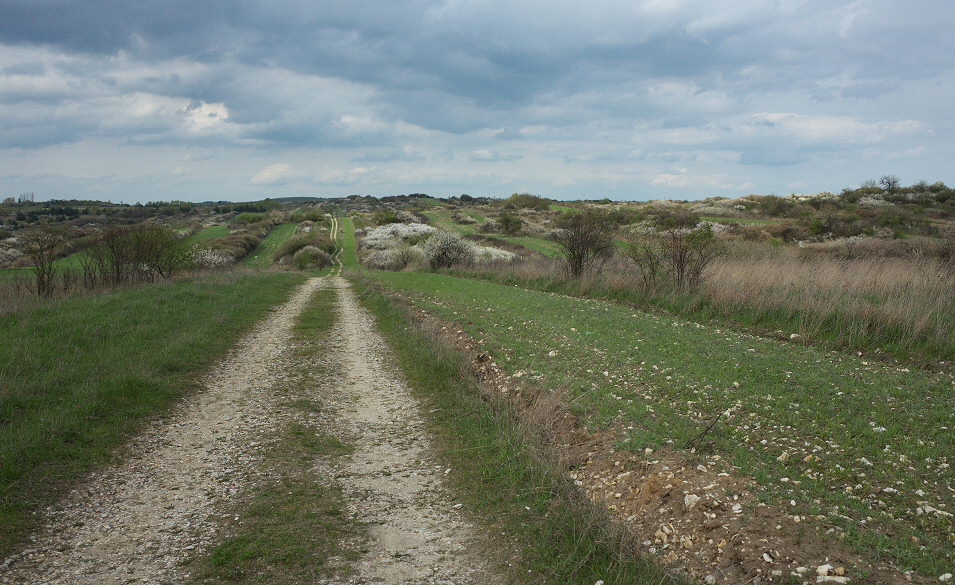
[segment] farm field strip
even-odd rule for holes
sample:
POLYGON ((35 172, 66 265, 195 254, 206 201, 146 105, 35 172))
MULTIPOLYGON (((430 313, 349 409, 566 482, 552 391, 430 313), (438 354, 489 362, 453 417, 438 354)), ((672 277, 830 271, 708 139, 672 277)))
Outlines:
POLYGON ((641 312, 612 303, 576 298, 433 274, 410 273, 377 273, 374 277, 445 321, 453 321, 482 344, 517 382, 566 390, 573 407, 591 429, 607 429, 615 434, 615 450, 681 449, 718 416, 711 435, 712 448, 732 464, 734 473, 755 478, 762 497, 771 502, 793 502, 791 512, 821 519, 851 546, 893 559, 898 566, 936 577, 953 566, 953 470, 955 411, 952 378, 875 362, 859 357, 755 337, 728 330, 641 312))
POLYGON ((259 268, 268 268, 273 262, 273 256, 280 246, 281 246, 292 237, 295 228, 297 224, 293 223, 286 223, 275 226, 268 235, 259 245, 256 249, 240 262, 242 265, 259 268))
POLYGON ((214 225, 203 228, 194 234, 185 239, 184 243, 187 245, 197 244, 210 239, 214 239, 229 236, 229 228, 224 225, 214 225))

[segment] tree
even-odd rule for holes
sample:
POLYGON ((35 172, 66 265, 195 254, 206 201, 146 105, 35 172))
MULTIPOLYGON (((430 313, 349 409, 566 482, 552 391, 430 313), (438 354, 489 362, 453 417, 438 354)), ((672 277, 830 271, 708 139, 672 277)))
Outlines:
POLYGON ((37 284, 37 294, 42 297, 51 297, 53 290, 54 262, 58 257, 62 247, 68 236, 63 228, 56 226, 45 226, 26 231, 20 238, 22 245, 22 251, 32 260, 37 284))
POLYGON ((612 255, 614 247, 614 237, 617 225, 609 213, 601 210, 588 209, 580 212, 566 212, 555 221, 557 227, 552 234, 552 239, 558 244, 560 255, 564 261, 572 279, 576 279, 586 272, 594 269, 612 255))
POLYGON ((897 176, 893 175, 884 175, 880 178, 879 183, 886 191, 893 192, 899 189, 900 184, 900 180, 897 176))

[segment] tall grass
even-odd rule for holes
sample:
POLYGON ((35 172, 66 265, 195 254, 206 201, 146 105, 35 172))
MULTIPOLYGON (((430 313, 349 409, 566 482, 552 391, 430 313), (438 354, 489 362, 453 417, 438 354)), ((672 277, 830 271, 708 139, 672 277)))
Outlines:
POLYGON ((817 255, 780 254, 774 255, 727 255, 714 261, 705 273, 702 287, 692 292, 679 292, 667 287, 645 288, 631 263, 617 257, 597 272, 576 280, 565 279, 559 261, 534 259, 490 272, 468 272, 482 278, 544 290, 616 300, 640 306, 652 306, 689 317, 734 322, 744 326, 799 335, 808 340, 828 342, 835 347, 879 352, 924 364, 955 361, 955 272, 948 263, 926 258, 868 258, 844 259, 817 255))
POLYGON ((955 359, 955 271, 937 261, 890 258, 848 260, 818 257, 807 259, 789 256, 759 259, 728 257, 717 261, 708 272, 701 296, 713 310, 725 316, 743 315, 754 322, 813 338, 830 339, 839 345, 855 348, 878 348, 901 357, 913 357, 922 361, 955 359))
POLYGON ((37 522, 34 512, 53 501, 75 478, 110 459, 113 450, 136 431, 145 419, 160 412, 197 387, 199 373, 222 354, 271 307, 283 301, 304 277, 296 274, 265 274, 229 273, 122 289, 97 295, 68 297, 0 316, 0 527, 0 558, 7 554, 37 522))

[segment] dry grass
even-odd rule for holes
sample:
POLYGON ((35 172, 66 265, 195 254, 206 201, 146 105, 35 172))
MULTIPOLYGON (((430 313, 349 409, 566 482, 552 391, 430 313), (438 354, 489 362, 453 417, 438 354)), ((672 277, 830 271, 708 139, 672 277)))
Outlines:
POLYGON ((609 298, 638 305, 651 305, 696 318, 715 318, 767 330, 779 330, 814 340, 824 340, 838 347, 881 352, 927 364, 955 359, 955 270, 950 262, 918 255, 845 258, 795 249, 735 248, 708 267, 701 288, 689 293, 679 293, 666 286, 646 289, 634 264, 617 256, 599 270, 574 281, 566 280, 560 263, 549 259, 524 261, 482 276, 491 280, 570 294, 609 298))
POLYGON ((758 315, 780 317, 792 323, 791 332, 810 337, 827 336, 851 347, 865 347, 871 339, 901 352, 920 354, 921 345, 939 348, 950 345, 955 336, 955 271, 940 261, 925 259, 886 258, 846 260, 822 257, 804 258, 791 255, 781 255, 773 258, 748 258, 728 257, 718 260, 708 271, 702 294, 707 301, 724 313, 744 311, 758 315))

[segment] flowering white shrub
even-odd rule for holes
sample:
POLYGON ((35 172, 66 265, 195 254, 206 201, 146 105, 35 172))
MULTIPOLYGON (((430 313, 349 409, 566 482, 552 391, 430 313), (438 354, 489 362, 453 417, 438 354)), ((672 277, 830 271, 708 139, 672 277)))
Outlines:
POLYGON ((447 268, 454 264, 468 263, 473 261, 475 256, 474 247, 468 242, 463 240, 459 235, 447 232, 437 232, 426 241, 422 247, 429 264, 433 269, 447 268))
POLYGON ((207 249, 196 250, 194 257, 196 265, 201 268, 209 269, 227 267, 235 262, 231 257, 221 254, 215 250, 207 249))
POLYGON ((485 264, 513 262, 521 257, 517 254, 512 252, 491 247, 481 246, 474 246, 474 262, 485 264))
POLYGON ((364 257, 363 263, 370 268, 381 270, 390 270, 394 271, 401 270, 409 266, 413 266, 418 264, 422 265, 427 262, 423 251, 419 246, 413 247, 405 247, 393 248, 386 250, 376 250, 364 257))
POLYGON ((361 243, 361 248, 368 250, 384 250, 397 247, 403 242, 407 240, 431 234, 437 231, 434 227, 418 223, 405 224, 399 223, 394 223, 367 230, 361 243))

